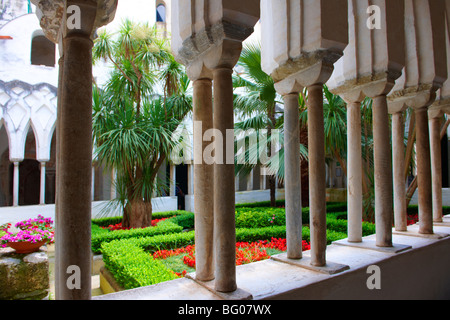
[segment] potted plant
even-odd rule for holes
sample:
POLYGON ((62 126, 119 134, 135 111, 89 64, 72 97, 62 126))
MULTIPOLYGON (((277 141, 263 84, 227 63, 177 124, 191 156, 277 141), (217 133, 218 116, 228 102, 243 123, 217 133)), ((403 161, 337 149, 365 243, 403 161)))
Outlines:
POLYGON ((37 251, 42 246, 46 244, 50 244, 54 242, 54 231, 51 225, 54 222, 49 218, 45 218, 39 215, 37 219, 32 219, 26 220, 16 223, 15 227, 20 230, 17 232, 9 232, 8 229, 12 225, 8 224, 6 229, 2 230, 6 233, 0 238, 0 243, 2 247, 10 247, 16 250, 16 253, 31 253, 37 251))

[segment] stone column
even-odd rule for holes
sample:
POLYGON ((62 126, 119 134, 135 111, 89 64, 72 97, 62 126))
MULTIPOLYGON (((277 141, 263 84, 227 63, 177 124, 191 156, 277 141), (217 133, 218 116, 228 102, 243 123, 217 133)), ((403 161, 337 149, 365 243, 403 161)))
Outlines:
POLYGON ((431 154, 432 176, 432 198, 433 222, 443 222, 443 214, 442 185, 442 179, 441 136, 441 117, 434 117, 429 120, 430 136, 430 150, 431 154))
POLYGON ((216 267, 215 290, 222 292, 231 292, 237 289, 236 281, 235 234, 235 202, 234 161, 229 162, 227 158, 227 143, 234 145, 234 142, 228 140, 232 138, 227 134, 227 130, 234 130, 233 94, 232 77, 232 68, 222 67, 219 66, 213 70, 214 88, 214 128, 223 136, 223 145, 216 145, 216 152, 221 152, 223 158, 223 164, 215 164, 214 171, 214 234, 216 267))
POLYGON ((115 199, 116 197, 116 188, 115 184, 116 178, 116 170, 113 168, 111 171, 111 183, 110 196, 111 200, 115 199))
POLYGON ((170 196, 176 196, 176 166, 174 165, 170 165, 170 196))
POLYGON ((347 135, 347 169, 348 188, 347 193, 348 201, 348 242, 362 242, 362 210, 363 212, 362 201, 363 197, 362 192, 362 164, 361 141, 361 102, 348 103, 347 110, 347 126, 348 130, 347 135))
POLYGON ((13 206, 19 206, 19 168, 20 162, 16 161, 14 161, 13 182, 13 206))
POLYGON ((416 146, 417 168, 418 193, 419 211, 419 233, 424 234, 433 234, 432 194, 431 169, 430 150, 429 130, 428 121, 428 111, 426 107, 422 108, 415 109, 416 117, 416 146))
POLYGON ((285 155, 285 186, 286 208, 286 227, 287 249, 287 257, 290 259, 302 259, 302 217, 301 194, 300 148, 299 125, 299 108, 298 101, 299 97, 298 93, 293 93, 284 96, 285 105, 284 108, 284 119, 285 141, 284 145, 285 155))
POLYGON ((254 171, 253 168, 247 177, 247 191, 253 191, 254 179, 254 171))
POLYGON ((89 35, 81 33, 73 33, 63 38, 64 52, 64 68, 62 86, 62 96, 61 107, 63 115, 58 126, 60 130, 58 176, 59 191, 58 200, 58 219, 56 224, 59 238, 56 242, 59 268, 56 280, 61 283, 56 298, 62 300, 85 300, 91 297, 91 178, 92 160, 92 49, 93 43, 89 35), (79 280, 70 285, 71 278, 79 280), (80 286, 73 287, 74 283, 80 286))
MULTIPOLYGON (((59 198, 60 190, 60 176, 59 172, 60 162, 60 151, 61 147, 60 143, 61 139, 60 135, 61 133, 62 105, 63 88, 62 84, 63 82, 64 60, 63 52, 58 62, 59 67, 57 96, 58 94, 57 107, 56 136, 56 163, 55 186, 55 225, 59 225, 60 217, 60 211, 59 206, 60 202, 59 198)), ((55 297, 60 296, 59 293, 61 287, 66 285, 57 280, 58 275, 62 274, 59 267, 60 263, 60 259, 55 258, 55 297)), ((55 228, 55 243, 59 242, 60 236, 59 228, 55 228)), ((55 257, 59 257, 60 253, 61 247, 55 244, 55 257)), ((62 51, 63 44, 61 42, 59 45, 60 51, 62 51)))
POLYGON ((390 141, 389 118, 386 95, 381 95, 373 98, 373 128, 374 150, 374 169, 375 191, 375 212, 376 234, 376 245, 379 247, 392 247, 393 198, 391 159, 390 141))
POLYGON ((203 281, 209 281, 214 279, 214 182, 214 164, 208 164, 204 161, 203 156, 204 150, 208 146, 208 142, 203 141, 204 132, 213 128, 212 87, 212 80, 207 78, 202 78, 193 82, 194 92, 193 111, 194 117, 194 201, 195 211, 196 275, 196 279, 203 281))
POLYGON ((195 165, 191 164, 186 165, 188 166, 188 193, 189 195, 193 195, 194 193, 194 166, 195 165))
POLYGON ((91 177, 92 175, 91 184, 91 200, 94 201, 95 197, 95 166, 93 163, 91 170, 91 177))
POLYGON ((309 189, 310 203, 311 257, 311 265, 318 267, 326 266, 326 249, 327 245, 326 230, 326 185, 325 162, 324 137, 323 101, 322 84, 317 84, 308 87, 308 126, 309 166, 309 189))
POLYGON ((40 204, 43 205, 45 204, 45 193, 46 175, 46 164, 45 162, 41 162, 40 165, 41 168, 40 173, 40 204))
POLYGON ((405 174, 405 158, 404 135, 404 127, 403 112, 397 112, 392 115, 392 143, 393 165, 394 197, 394 213, 395 231, 407 231, 407 218, 406 197, 405 174))

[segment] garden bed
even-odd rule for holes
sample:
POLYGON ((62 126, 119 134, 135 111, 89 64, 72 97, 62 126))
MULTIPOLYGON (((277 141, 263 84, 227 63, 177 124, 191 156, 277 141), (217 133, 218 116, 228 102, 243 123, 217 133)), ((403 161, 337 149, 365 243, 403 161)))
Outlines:
MULTIPOLYGON (((105 222, 93 221, 93 225, 97 230, 96 241, 92 248, 103 253, 103 260, 108 271, 121 288, 129 289, 156 284, 161 282, 173 280, 195 271, 195 246, 194 213, 184 211, 154 214, 155 219, 165 219, 157 222, 155 226, 143 229, 112 231, 101 227, 117 224, 119 220, 105 222)), ((283 203, 277 203, 278 207, 274 208, 258 206, 254 204, 250 206, 236 205, 236 233, 237 251, 236 260, 237 264, 248 263, 270 258, 270 256, 283 252, 285 248, 274 244, 283 242, 286 237, 285 214, 283 203)), ((347 237, 346 204, 332 204, 327 207, 327 244, 347 237)), ((304 242, 304 250, 308 250, 310 240, 309 217, 309 208, 303 208, 302 213, 303 226, 302 231, 302 238, 304 242)), ((368 222, 362 222, 363 236, 367 236, 375 233, 375 224, 368 222)), ((408 209, 409 223, 416 223, 417 206, 412 206, 408 209)), ((444 208, 446 212, 450 212, 450 208, 444 208)))

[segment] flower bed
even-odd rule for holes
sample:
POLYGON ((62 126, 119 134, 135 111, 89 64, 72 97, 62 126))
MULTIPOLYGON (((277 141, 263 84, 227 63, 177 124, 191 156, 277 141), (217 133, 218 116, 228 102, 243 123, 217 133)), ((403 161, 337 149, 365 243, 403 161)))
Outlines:
MULTIPOLYGON (((141 229, 111 231, 101 228, 99 224, 93 224, 93 228, 97 228, 94 234, 101 236, 93 236, 93 245, 102 253, 106 268, 123 288, 128 289, 155 284, 164 281, 175 279, 195 270, 195 243, 194 216, 192 212, 181 211, 174 214, 154 217, 160 219, 164 217, 169 218, 158 222, 156 227, 141 229), (160 229, 165 226, 169 232, 160 229), (100 240, 94 244, 95 239, 100 240)), ((250 206, 236 206, 236 264, 238 265, 267 259, 271 256, 286 251, 286 231, 285 210, 282 206, 277 208, 270 208, 254 205, 250 206)), ((327 207, 327 244, 347 237, 346 204, 335 204, 327 207)), ((309 250, 310 233, 309 224, 309 208, 302 208, 302 219, 304 224, 302 228, 303 250, 309 250)), ((368 235, 375 232, 374 224, 363 222, 363 234, 368 235)), ((114 225, 120 222, 119 220, 109 220, 107 224, 103 222, 102 226, 114 225)))
MULTIPOLYGON (((236 264, 237 266, 268 259, 274 254, 278 254, 287 250, 286 243, 286 239, 277 238, 271 238, 271 240, 262 240, 249 243, 250 242, 236 242, 236 264)), ((184 277, 187 273, 195 270, 196 261, 195 256, 195 245, 187 245, 189 246, 170 250, 158 250, 152 254, 153 258, 157 260, 160 260, 179 277, 184 277)), ((302 240, 302 247, 303 251, 311 250, 308 241, 302 240)))
MULTIPOLYGON (((133 228, 129 227, 128 228, 122 227, 122 222, 120 222, 116 224, 111 224, 107 226, 100 226, 100 228, 110 230, 108 231, 126 230, 130 230, 133 228)), ((155 227, 159 222, 169 219, 167 218, 163 218, 159 219, 153 219, 151 222, 151 227, 155 227)))

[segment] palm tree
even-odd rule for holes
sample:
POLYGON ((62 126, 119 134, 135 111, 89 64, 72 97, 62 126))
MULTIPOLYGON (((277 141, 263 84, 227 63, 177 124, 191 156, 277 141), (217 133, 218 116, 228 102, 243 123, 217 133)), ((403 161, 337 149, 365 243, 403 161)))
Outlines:
MULTIPOLYGON (((258 142, 257 150, 254 154, 260 155, 263 150, 268 150, 267 156, 273 159, 277 158, 272 153, 272 144, 274 143, 272 135, 272 130, 278 126, 276 116, 276 104, 280 103, 278 94, 275 89, 273 79, 262 70, 261 65, 261 49, 259 44, 248 44, 243 49, 237 65, 238 72, 233 76, 233 85, 238 93, 235 95, 234 104, 237 115, 245 120, 236 124, 236 129, 247 131, 251 129, 255 131, 253 133, 259 137, 264 137, 264 142, 260 139, 258 142), (265 129, 266 135, 259 134, 265 129)), ((236 174, 247 175, 256 164, 261 164, 258 156, 258 160, 245 164, 239 163, 236 166, 236 174)), ((276 206, 275 197, 276 181, 275 174, 271 173, 268 177, 271 205, 276 206)), ((248 151, 246 157, 248 160, 248 151)))
POLYGON ((169 159, 173 150, 181 141, 174 139, 174 133, 192 108, 192 102, 188 92, 189 82, 181 66, 177 64, 170 53, 166 42, 156 36, 156 29, 144 24, 137 24, 126 20, 117 34, 100 33, 95 42, 93 53, 94 61, 103 59, 113 64, 114 68, 106 85, 102 90, 94 87, 93 112, 93 132, 96 160, 110 170, 114 169, 117 175, 116 188, 118 195, 116 202, 123 207, 123 226, 134 228, 151 226, 152 214, 151 196, 159 191, 161 186, 157 179, 157 174, 163 163, 169 159), (158 93, 158 84, 164 93, 158 93))
MULTIPOLYGON (((283 101, 276 91, 272 77, 265 73, 261 67, 261 52, 260 43, 246 45, 243 49, 237 68, 238 72, 234 77, 235 99, 234 103, 237 116, 244 120, 235 124, 236 134, 245 132, 244 137, 239 137, 236 146, 236 174, 248 175, 256 165, 264 166, 265 171, 269 178, 270 198, 272 207, 276 205, 275 196, 276 180, 284 181, 284 122, 283 101), (261 161, 261 154, 267 152, 268 161, 261 161), (245 163, 242 163, 239 159, 245 159, 245 163), (241 153, 244 146, 245 154, 241 153)), ((301 120, 306 108, 307 93, 305 89, 299 97, 300 123, 300 141, 301 141, 299 158, 302 163, 302 202, 307 205, 308 195, 307 137, 307 130, 306 123, 301 120)))

